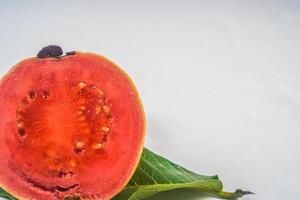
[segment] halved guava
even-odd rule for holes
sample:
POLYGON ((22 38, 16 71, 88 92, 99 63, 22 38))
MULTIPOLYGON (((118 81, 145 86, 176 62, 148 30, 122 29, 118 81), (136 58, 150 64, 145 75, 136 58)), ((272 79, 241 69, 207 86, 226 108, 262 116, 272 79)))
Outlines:
POLYGON ((142 151, 145 132, 145 119, 142 105, 136 89, 130 78, 116 65, 104 57, 91 53, 72 52, 67 56, 54 57, 30 58, 25 60, 13 67, 10 72, 3 77, 0 84, 1 119, 0 124, 0 186, 18 198, 23 199, 51 200, 64 199, 109 199, 121 191, 132 175, 138 163, 142 151))

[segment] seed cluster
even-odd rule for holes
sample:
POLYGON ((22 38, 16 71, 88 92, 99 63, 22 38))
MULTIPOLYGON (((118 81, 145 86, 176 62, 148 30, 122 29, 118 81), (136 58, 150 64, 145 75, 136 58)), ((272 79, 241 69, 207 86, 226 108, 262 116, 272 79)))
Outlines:
POLYGON ((75 109, 74 115, 78 123, 79 131, 74 141, 74 152, 81 155, 90 153, 86 151, 99 151, 103 149, 105 145, 108 141, 108 137, 111 132, 112 126, 112 122, 111 105, 105 95, 103 91, 93 85, 89 85, 84 82, 79 82, 76 88, 76 92, 75 96, 77 109, 75 109))
POLYGON ((72 177, 75 173, 76 169, 80 167, 80 163, 95 159, 95 156, 103 154, 109 141, 109 135, 112 133, 114 118, 112 111, 112 105, 103 91, 96 86, 81 81, 74 84, 70 91, 68 108, 66 112, 71 112, 71 117, 66 120, 67 125, 74 128, 66 129, 62 128, 60 129, 70 131, 67 133, 69 142, 61 143, 61 138, 57 138, 57 136, 53 136, 52 124, 47 124, 47 114, 45 110, 57 105, 54 96, 48 90, 41 90, 29 91, 25 98, 21 102, 17 110, 17 117, 16 124, 19 136, 23 142, 29 145, 28 148, 35 152, 40 152, 41 162, 45 163, 49 166, 48 175, 63 178, 72 177), (71 145, 66 148, 66 143, 71 145), (47 142, 47 138, 52 138, 47 142))
POLYGON ((23 138, 25 138, 27 134, 27 132, 25 129, 25 122, 26 118, 25 116, 28 111, 29 108, 32 103, 35 102, 39 103, 43 102, 44 104, 48 104, 49 102, 49 92, 44 90, 39 90, 37 91, 29 91, 26 97, 22 99, 21 103, 17 109, 17 126, 18 134, 23 138))

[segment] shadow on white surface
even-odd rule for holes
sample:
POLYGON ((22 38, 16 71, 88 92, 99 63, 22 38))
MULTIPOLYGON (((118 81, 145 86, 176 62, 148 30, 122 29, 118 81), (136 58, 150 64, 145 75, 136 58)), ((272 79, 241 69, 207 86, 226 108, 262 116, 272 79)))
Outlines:
MULTIPOLYGON (((160 193, 144 199, 147 200, 216 200, 218 199, 204 194, 201 192, 196 190, 186 189, 177 189, 179 190, 174 190, 160 193)), ((243 197, 243 200, 250 200, 255 198, 250 198, 254 196, 253 195, 250 195, 243 197)))
POLYGON ((212 200, 217 198, 210 197, 198 191, 194 190, 182 189, 177 189, 179 190, 175 190, 166 192, 162 192, 158 194, 151 197, 146 198, 145 200, 170 200, 168 199, 177 200, 212 200))

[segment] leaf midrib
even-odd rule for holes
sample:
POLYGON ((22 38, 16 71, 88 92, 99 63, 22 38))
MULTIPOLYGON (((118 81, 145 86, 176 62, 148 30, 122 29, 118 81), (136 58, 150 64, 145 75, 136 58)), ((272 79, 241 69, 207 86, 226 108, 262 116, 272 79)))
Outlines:
MULTIPOLYGON (((125 190, 126 189, 128 188, 129 189, 141 187, 146 187, 161 186, 166 186, 164 185, 172 186, 185 185, 189 186, 187 185, 192 185, 205 182, 212 182, 221 183, 221 181, 212 179, 213 180, 206 179, 208 180, 202 180, 186 183, 171 183, 157 184, 141 185, 136 185, 132 186, 134 185, 126 186, 125 190)), ((195 187, 197 187, 196 185, 195 187)))

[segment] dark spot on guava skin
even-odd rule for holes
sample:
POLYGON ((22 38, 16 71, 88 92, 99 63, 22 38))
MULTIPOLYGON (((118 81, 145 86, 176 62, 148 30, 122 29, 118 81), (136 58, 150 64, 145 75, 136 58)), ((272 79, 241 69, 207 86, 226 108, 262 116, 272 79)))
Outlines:
POLYGON ((62 55, 63 55, 63 51, 61 47, 56 45, 51 45, 47 46, 43 48, 39 52, 37 55, 38 58, 45 58, 54 57, 58 57, 62 55))
POLYGON ((49 97, 49 92, 44 90, 42 92, 42 96, 44 99, 48 99, 49 97))
POLYGON ((34 99, 36 96, 36 92, 34 91, 30 91, 28 94, 30 98, 30 99, 34 99))
POLYGON ((18 132, 20 136, 24 137, 26 134, 26 133, 24 129, 25 128, 18 128, 18 132))
POLYGON ((65 200, 78 200, 82 199, 78 196, 68 196, 63 199, 65 200))
POLYGON ((74 152, 77 154, 82 154, 83 152, 83 150, 79 148, 74 148, 74 152))

